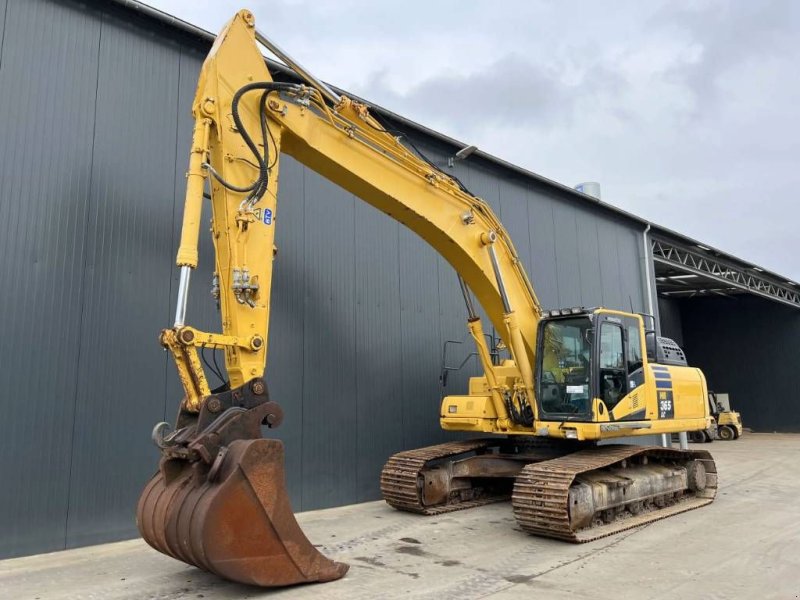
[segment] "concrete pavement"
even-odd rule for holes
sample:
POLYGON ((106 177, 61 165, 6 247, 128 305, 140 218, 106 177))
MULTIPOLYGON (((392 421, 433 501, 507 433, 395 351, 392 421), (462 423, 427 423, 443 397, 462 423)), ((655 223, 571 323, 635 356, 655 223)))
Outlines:
POLYGON ((282 600, 312 598, 341 599, 404 598, 445 600, 533 597, 553 599, 730 598, 800 598, 800 435, 750 434, 735 442, 717 442, 709 446, 717 461, 721 485, 713 505, 584 545, 574 545, 528 536, 516 528, 509 504, 499 504, 429 518, 396 512, 380 501, 298 515, 298 519, 309 538, 331 557, 350 563, 350 572, 339 582, 269 591, 232 584, 161 555, 137 540, 4 561, 0 561, 0 597, 18 600, 93 600, 278 598, 282 600))

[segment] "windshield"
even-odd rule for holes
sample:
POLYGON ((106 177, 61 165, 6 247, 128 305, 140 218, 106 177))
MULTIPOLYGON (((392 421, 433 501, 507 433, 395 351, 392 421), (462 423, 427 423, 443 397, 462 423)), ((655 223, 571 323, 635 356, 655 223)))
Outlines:
POLYGON ((591 319, 584 317, 547 321, 544 325, 542 341, 543 347, 539 357, 538 399, 543 413, 576 414, 588 413, 591 407, 589 390, 591 350, 589 331, 592 327, 591 319))

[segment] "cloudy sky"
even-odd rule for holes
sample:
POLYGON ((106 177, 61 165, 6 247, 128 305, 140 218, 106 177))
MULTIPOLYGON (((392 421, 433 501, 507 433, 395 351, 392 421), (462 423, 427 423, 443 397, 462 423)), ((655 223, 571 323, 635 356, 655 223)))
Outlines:
MULTIPOLYGON (((321 78, 426 125, 542 175, 569 185, 588 180, 601 181, 603 200, 794 279, 800 279, 800 1, 794 0, 490 0, 409 0, 390 2, 359 0, 249 0, 243 3, 256 14, 258 27, 321 78)), ((214 32, 242 5, 243 0, 147 0, 149 4, 214 32)))

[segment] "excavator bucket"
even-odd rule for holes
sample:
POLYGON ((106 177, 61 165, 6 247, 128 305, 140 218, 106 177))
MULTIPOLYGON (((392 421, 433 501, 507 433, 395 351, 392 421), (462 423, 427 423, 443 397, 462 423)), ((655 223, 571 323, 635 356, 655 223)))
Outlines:
POLYGON ((233 581, 266 587, 330 581, 343 577, 349 565, 332 561, 320 553, 305 536, 295 519, 285 488, 283 444, 278 440, 260 438, 260 422, 264 415, 263 406, 247 410, 230 408, 198 435, 196 427, 175 431, 166 444, 162 439, 162 458, 158 472, 145 487, 137 506, 137 522, 142 537, 155 549, 174 558, 233 581), (258 431, 258 440, 242 434, 242 420, 251 420, 251 433, 258 431), (210 450, 209 442, 218 448, 213 460, 203 461, 203 446, 210 450))

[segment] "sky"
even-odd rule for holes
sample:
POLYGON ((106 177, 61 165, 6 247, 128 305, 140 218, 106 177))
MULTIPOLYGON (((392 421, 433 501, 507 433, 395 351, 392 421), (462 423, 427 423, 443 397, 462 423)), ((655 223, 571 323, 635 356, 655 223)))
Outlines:
MULTIPOLYGON (((600 181, 605 202, 798 281, 800 276, 800 0, 453 0, 388 2, 360 0, 248 0, 258 28, 321 79, 503 159, 569 186, 585 181, 600 181)), ((148 4, 215 33, 237 11, 245 0, 145 0, 148 4)))

